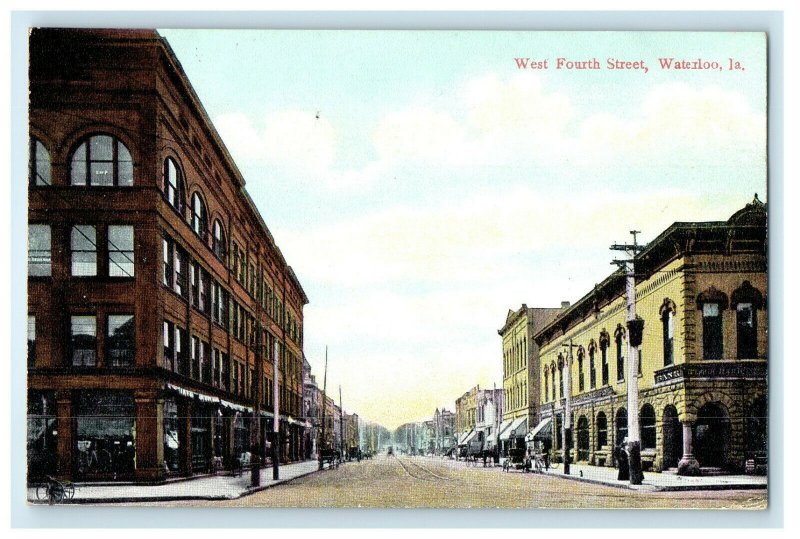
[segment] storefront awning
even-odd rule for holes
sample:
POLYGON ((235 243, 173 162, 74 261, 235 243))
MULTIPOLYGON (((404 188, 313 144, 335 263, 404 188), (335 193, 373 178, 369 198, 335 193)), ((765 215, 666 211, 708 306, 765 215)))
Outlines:
POLYGON ((474 433, 474 430, 470 430, 469 432, 465 433, 460 437, 457 445, 461 446, 462 445, 466 445, 466 440, 470 435, 474 433))
POLYGON ((550 438, 552 434, 550 430, 545 428, 551 423, 552 418, 547 418, 539 422, 539 423, 535 428, 526 435, 526 441, 532 441, 537 438, 550 438))
POLYGON ((500 435, 500 440, 509 440, 509 439, 523 436, 524 431, 527 429, 527 417, 522 417, 514 420, 510 426, 500 435))
POLYGON ((507 435, 504 439, 503 435, 506 430, 510 427, 513 422, 513 419, 510 419, 502 421, 497 431, 498 437, 501 440, 506 440, 508 439, 507 435))
POLYGON ((463 443, 465 445, 469 445, 474 441, 476 440, 478 433, 479 432, 472 430, 474 431, 470 431, 470 432, 466 438, 463 443))

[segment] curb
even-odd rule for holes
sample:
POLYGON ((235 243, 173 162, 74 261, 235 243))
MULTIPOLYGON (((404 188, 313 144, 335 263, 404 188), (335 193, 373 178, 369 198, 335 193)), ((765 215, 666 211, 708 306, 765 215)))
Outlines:
POLYGON ((571 475, 547 473, 543 475, 575 481, 582 482, 635 491, 652 492, 689 491, 710 491, 733 490, 766 490, 769 485, 757 483, 735 484, 690 485, 665 485, 661 486, 645 482, 641 485, 633 485, 623 482, 608 482, 601 480, 571 475))

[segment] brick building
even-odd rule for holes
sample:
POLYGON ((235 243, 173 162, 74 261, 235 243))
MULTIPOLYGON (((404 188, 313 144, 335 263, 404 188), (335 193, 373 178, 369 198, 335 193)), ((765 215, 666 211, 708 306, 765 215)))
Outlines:
POLYGON ((30 475, 49 473, 74 479, 161 481, 172 475, 187 476, 230 465, 254 450, 266 457, 274 398, 280 401, 280 458, 286 462, 305 456, 303 424, 290 419, 303 416, 303 307, 309 300, 246 191, 244 178, 226 149, 167 42, 154 31, 34 29, 30 36, 30 129, 28 329, 28 459, 30 475), (278 369, 278 393, 273 392, 274 362, 278 369))
POLYGON ((598 465, 613 466, 614 450, 627 437, 628 413, 638 413, 643 466, 656 470, 674 469, 684 474, 763 469, 767 456, 767 304, 766 207, 757 198, 723 222, 676 222, 647 245, 636 257, 636 314, 644 319, 643 341, 635 357, 628 357, 625 300, 625 277, 621 270, 613 273, 534 336, 540 351, 540 422, 528 438, 542 438, 546 446, 552 441, 553 458, 559 458, 562 442, 565 390, 571 392, 574 459, 598 465), (627 410, 627 361, 636 361, 640 410, 627 410), (572 388, 564 388, 564 368, 570 368, 564 344, 576 345, 571 367, 572 388))

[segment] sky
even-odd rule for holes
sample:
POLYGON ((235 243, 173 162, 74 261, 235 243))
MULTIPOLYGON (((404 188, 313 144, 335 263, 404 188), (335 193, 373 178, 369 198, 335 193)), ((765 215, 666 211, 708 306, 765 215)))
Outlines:
POLYGON ((328 389, 342 391, 344 408, 390 428, 431 417, 436 407, 454 409, 454 400, 474 386, 502 388, 502 348, 499 334, 509 308, 559 306, 561 301, 576 301, 613 271, 611 243, 629 240, 628 230, 641 230, 640 241, 650 241, 675 221, 725 220, 757 195, 766 202, 766 53, 763 33, 626 33, 600 32, 159 30, 170 44, 245 179, 247 189, 311 301, 304 310, 305 353, 320 383, 328 346, 328 389), (659 57, 720 63, 720 69, 685 70, 661 69, 659 57), (597 59, 601 69, 557 69, 558 58, 577 63, 597 59), (607 69, 607 60, 643 61, 647 69, 607 69), (548 69, 519 69, 516 57, 548 62, 548 69), (730 60, 738 61, 742 69, 729 70, 730 60))

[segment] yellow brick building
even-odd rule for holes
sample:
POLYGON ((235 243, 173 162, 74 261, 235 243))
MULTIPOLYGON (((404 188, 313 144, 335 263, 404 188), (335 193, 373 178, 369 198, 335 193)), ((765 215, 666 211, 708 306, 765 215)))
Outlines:
POLYGON ((539 367, 539 348, 533 338, 534 334, 552 320, 562 310, 558 308, 529 308, 525 303, 517 311, 509 310, 504 325, 497 331, 502 339, 503 363, 503 420, 499 428, 500 452, 506 456, 510 448, 524 446, 524 435, 538 423, 538 404, 540 400, 538 379, 539 367))
POLYGON ((643 466, 659 471, 673 468, 684 474, 717 471, 759 470, 766 464, 767 436, 767 306, 766 207, 757 198, 725 222, 676 222, 652 241, 635 257, 637 314, 645 320, 643 339, 636 358, 628 358, 625 301, 625 277, 621 270, 611 275, 544 328, 534 338, 541 349, 539 376, 541 417, 550 420, 537 435, 552 452, 553 459, 560 457, 564 407, 563 370, 568 367, 568 343, 573 343, 571 379, 572 441, 573 459, 599 465, 613 466, 613 451, 627 435, 627 360, 637 361, 640 429, 643 466))

